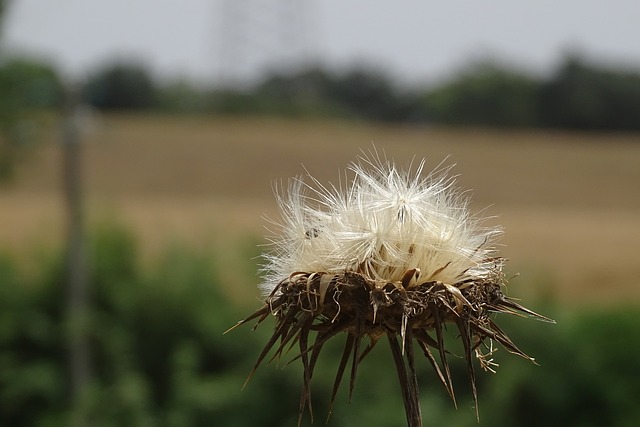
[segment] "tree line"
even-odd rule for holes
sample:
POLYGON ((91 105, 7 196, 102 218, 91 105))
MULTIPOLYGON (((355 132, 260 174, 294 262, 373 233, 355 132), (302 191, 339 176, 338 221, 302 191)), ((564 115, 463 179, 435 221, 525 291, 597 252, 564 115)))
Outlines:
MULTIPOLYGON (((81 86, 82 97, 89 104, 104 111, 133 110, 178 113, 258 114, 298 117, 326 117, 391 122, 408 122, 455 126, 526 128, 552 128, 605 131, 634 131, 640 129, 640 71, 595 64, 577 56, 568 56, 557 70, 547 77, 535 77, 517 69, 486 61, 468 67, 444 82, 426 87, 402 89, 385 73, 372 68, 356 67, 344 72, 331 72, 319 67, 288 73, 272 73, 249 88, 204 88, 186 80, 158 81, 144 65, 133 62, 117 62, 109 64, 91 74, 81 86)), ((63 88, 59 74, 51 65, 33 60, 11 59, 0 63, 0 89, 5 96, 0 104, 0 114, 8 115, 19 110, 14 104, 19 103, 38 108, 57 108, 62 104, 63 88)))

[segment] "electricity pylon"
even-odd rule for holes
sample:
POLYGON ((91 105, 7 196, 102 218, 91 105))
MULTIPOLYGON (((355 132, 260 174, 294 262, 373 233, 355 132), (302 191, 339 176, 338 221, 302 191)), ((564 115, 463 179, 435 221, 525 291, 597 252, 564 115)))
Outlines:
POLYGON ((239 86, 255 80, 269 71, 280 72, 307 67, 312 60, 314 26, 311 14, 311 4, 307 1, 293 0, 221 0, 217 27, 218 45, 218 61, 219 83, 223 86, 239 86))

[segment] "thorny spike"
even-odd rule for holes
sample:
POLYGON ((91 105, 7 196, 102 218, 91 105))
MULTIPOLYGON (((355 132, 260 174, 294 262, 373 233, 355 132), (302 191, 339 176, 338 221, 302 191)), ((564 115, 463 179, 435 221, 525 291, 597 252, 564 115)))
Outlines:
POLYGON ((460 318, 456 318, 456 323, 461 336, 468 370, 471 389, 475 407, 477 420, 479 421, 478 398, 472 358, 472 349, 469 326, 467 321, 460 318))
MULTIPOLYGON (((434 319, 434 327, 436 334, 437 344, 437 348, 439 352, 441 363, 443 364, 444 370, 445 378, 447 382, 447 389, 450 390, 450 395, 453 396, 455 395, 453 389, 452 379, 446 355, 446 350, 444 344, 444 339, 443 335, 442 330, 443 325, 440 319, 440 312, 436 309, 434 304, 432 304, 431 309, 433 313, 434 319)), ((455 404, 455 398, 453 398, 454 402, 455 404)))
POLYGON ((497 304, 499 311, 501 308, 503 312, 505 312, 504 307, 511 309, 510 314, 514 314, 518 315, 522 312, 538 320, 554 324, 557 322, 554 320, 539 314, 517 303, 511 299, 504 296, 497 304))
POLYGON ((327 420, 327 423, 331 414, 336 395, 344 373, 350 355, 353 347, 354 337, 353 335, 349 333, 346 340, 342 356, 334 382, 329 408, 327 420))
MULTIPOLYGON (((280 337, 282 331, 286 325, 286 322, 282 321, 279 327, 277 327, 274 333, 265 346, 263 350, 259 356, 252 370, 244 383, 243 388, 245 387, 261 363, 273 346, 277 341, 278 337, 280 337)), ((287 317, 293 317, 293 312, 287 315, 287 317)))
POLYGON ((349 387, 349 402, 351 402, 357 372, 357 368, 359 363, 359 352, 360 344, 362 336, 362 327, 361 323, 356 324, 356 329, 354 333, 353 351, 351 373, 349 387))
POLYGON ((258 317, 265 316, 265 317, 260 319, 259 322, 261 322, 270 312, 271 311, 268 305, 265 304, 262 308, 255 312, 251 315, 242 320, 238 321, 235 325, 226 330, 223 334, 227 334, 227 333, 232 331, 241 325, 258 317))
POLYGON ((369 344, 362 353, 359 358, 358 364, 359 363, 363 362, 362 361, 376 345, 377 344, 378 338, 370 337, 371 340, 369 344))
POLYGON ((449 386, 449 384, 446 380, 438 364, 425 341, 419 338, 416 338, 424 354, 427 358, 436 372, 440 380, 453 402, 457 408, 457 405, 453 391, 449 386))
POLYGON ((309 326, 311 322, 307 319, 301 328, 299 341, 302 354, 303 372, 303 388, 301 395, 299 408, 298 427, 300 427, 302 420, 302 415, 306 404, 308 407, 311 421, 313 422, 313 413, 311 400, 310 383, 312 373, 312 369, 309 364, 309 360, 307 352, 307 343, 309 332, 309 326))

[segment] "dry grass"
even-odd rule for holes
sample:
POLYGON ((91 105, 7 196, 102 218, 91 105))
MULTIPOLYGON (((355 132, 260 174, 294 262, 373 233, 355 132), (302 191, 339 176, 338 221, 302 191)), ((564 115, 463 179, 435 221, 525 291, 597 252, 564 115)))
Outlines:
MULTIPOLYGON (((222 247, 235 240, 263 232, 263 215, 276 216, 272 191, 273 182, 285 182, 289 177, 305 173, 302 165, 323 182, 337 181, 339 171, 363 149, 369 149, 372 142, 400 165, 410 163, 413 157, 428 157, 428 165, 435 166, 449 155, 448 164, 455 163, 461 187, 473 189, 474 208, 484 209, 506 228, 503 255, 510 258, 509 271, 542 272, 556 282, 555 292, 562 298, 575 302, 640 299, 638 248, 640 241, 640 135, 605 135, 529 132, 493 132, 478 130, 454 130, 332 122, 208 118, 200 117, 108 116, 97 119, 86 139, 85 160, 86 190, 92 219, 115 216, 138 232, 145 253, 151 254, 169 241, 181 240, 206 247, 222 247)), ((59 241, 63 235, 63 206, 59 198, 60 189, 59 150, 51 141, 40 146, 21 167, 16 182, 0 190, 0 246, 23 253, 40 242, 59 241)), ((527 278, 515 280, 514 294, 527 293, 518 284, 527 278)), ((252 284, 242 284, 255 296, 252 284)))

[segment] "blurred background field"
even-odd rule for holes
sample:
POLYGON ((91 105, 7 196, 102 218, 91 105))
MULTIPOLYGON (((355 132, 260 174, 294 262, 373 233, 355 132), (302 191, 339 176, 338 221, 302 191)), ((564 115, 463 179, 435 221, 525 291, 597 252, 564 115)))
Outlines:
MULTIPOLYGON (((540 366, 498 350, 498 373, 478 372, 480 425, 635 426, 640 419, 637 397, 640 393, 640 249, 640 52, 635 41, 637 5, 621 0, 610 6, 577 4, 517 6, 498 0, 484 6, 438 6, 439 20, 423 25, 432 10, 418 3, 401 10, 387 2, 310 2, 315 8, 281 0, 185 2, 180 6, 67 1, 53 7, 41 0, 0 1, 0 426, 295 426, 302 379, 300 366, 285 359, 260 368, 245 388, 240 390, 270 332, 267 322, 254 332, 247 326, 223 336, 224 331, 261 305, 259 268, 270 218, 279 219, 273 190, 285 188, 290 177, 312 175, 325 184, 338 183, 347 164, 372 149, 407 168, 426 157, 426 170, 451 165, 459 187, 469 191, 472 210, 506 229, 498 247, 511 277, 507 292, 535 310, 558 321, 556 325, 500 315, 497 322, 540 366), (81 222, 71 216, 69 183, 79 185, 81 222), (70 173, 69 144, 79 150, 79 173, 65 185, 64 176, 70 173), (216 50, 194 34, 204 24, 214 28, 216 50), (80 315, 72 308, 79 278, 87 293, 80 315), (77 225, 82 232, 80 247, 70 231, 77 225), (75 247, 86 260, 74 269, 75 247), (205 2, 216 18, 206 24, 205 2), (363 18, 354 34, 352 16, 363 18)), ((351 404, 344 389, 338 395, 328 426, 396 426, 404 423, 401 395, 387 349, 381 346, 362 364, 351 404)), ((454 343, 451 355, 457 410, 425 359, 418 364, 424 425, 478 426, 464 363, 454 343)), ((341 342, 323 351, 312 384, 315 425, 324 425, 341 342)))
MULTIPOLYGON (((545 291, 570 303, 639 300, 637 244, 640 240, 640 195, 636 188, 640 178, 640 148, 635 134, 595 134, 554 131, 457 129, 338 121, 211 117, 182 117, 155 115, 124 114, 99 116, 92 123, 83 147, 86 200, 91 221, 118 220, 126 224, 138 237, 144 257, 155 255, 171 242, 181 242, 225 252, 236 240, 251 237, 260 242, 269 224, 265 217, 279 219, 273 189, 287 185, 289 178, 310 173, 324 183, 337 182, 350 161, 374 148, 406 168, 426 156, 430 170, 442 163, 453 166, 460 188, 470 189, 473 210, 493 217, 490 222, 505 226, 502 252, 510 258, 509 271, 540 275, 554 284, 536 286, 535 292, 545 291)), ((60 244, 64 228, 61 189, 61 152, 55 127, 46 133, 53 137, 29 153, 29 159, 18 168, 14 183, 3 190, 0 237, 8 248, 26 253, 36 244, 60 244)), ((513 291, 528 292, 515 279, 513 291)))
MULTIPOLYGON (((269 328, 252 332, 247 328, 223 336, 221 332, 260 305, 257 268, 267 222, 262 216, 278 219, 272 188, 308 171, 323 182, 337 182, 341 169, 374 142, 376 149, 406 166, 427 155, 429 167, 454 163, 460 187, 472 189, 472 207, 506 228, 500 253, 510 258, 507 273, 522 275, 511 280, 509 292, 560 322, 554 326, 523 319, 497 319, 542 366, 537 366, 498 351, 499 372, 480 375, 480 420, 499 426, 527 416, 531 425, 623 425, 618 412, 636 418, 632 396, 637 392, 635 352, 639 293, 637 251, 640 229, 638 192, 640 148, 633 135, 533 131, 465 130, 356 122, 259 118, 185 117, 131 114, 98 115, 83 146, 86 205, 91 242, 90 275, 95 385, 84 410, 101 425, 294 425, 300 374, 294 365, 279 370, 264 366, 242 393, 240 389, 269 328)), ((16 425, 43 422, 65 425, 64 274, 59 253, 65 234, 61 184, 61 149, 54 141, 42 141, 16 169, 15 179, 0 194, 0 238, 3 243, 3 340, 16 354, 3 353, 3 414, 16 425), (43 411, 24 411, 42 403, 43 411)), ((404 422, 398 390, 388 393, 393 372, 385 369, 389 356, 383 347, 362 371, 351 406, 342 392, 329 425, 396 425, 404 422)), ((476 423, 462 363, 457 364, 458 411, 423 361, 424 419, 471 426, 476 423)), ((315 390, 316 423, 322 422, 339 349, 326 352, 315 390)))

